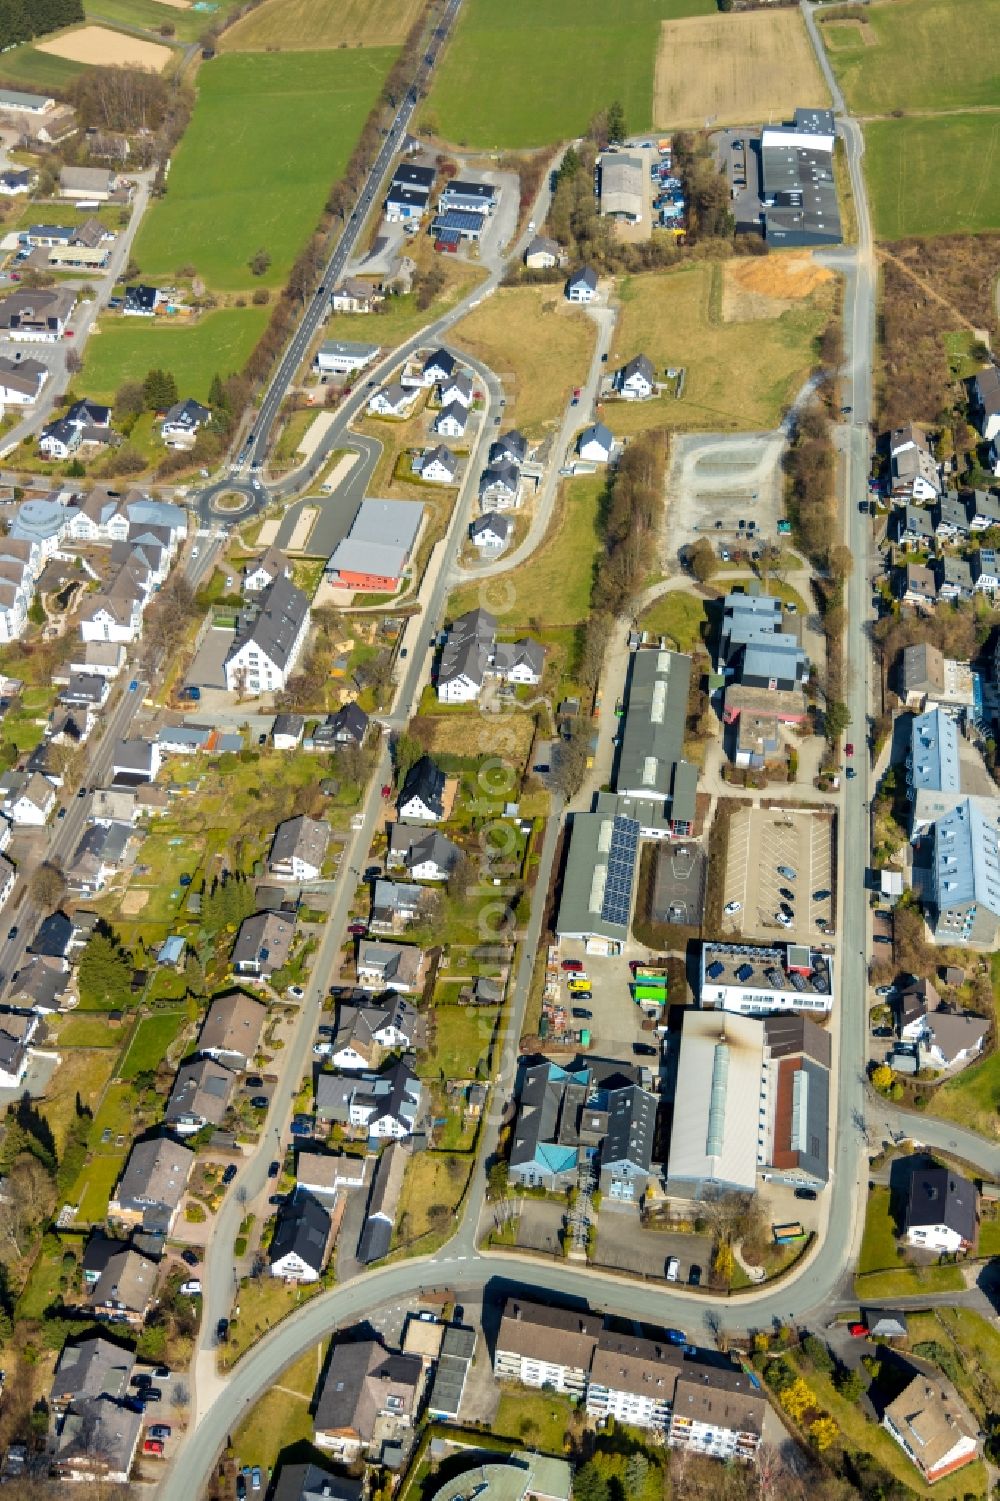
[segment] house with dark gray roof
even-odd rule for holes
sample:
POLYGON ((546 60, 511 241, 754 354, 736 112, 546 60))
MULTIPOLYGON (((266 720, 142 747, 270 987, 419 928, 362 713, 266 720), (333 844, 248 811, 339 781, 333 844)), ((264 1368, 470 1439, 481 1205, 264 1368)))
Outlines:
POLYGON ((344 704, 327 718, 326 725, 330 732, 332 743, 337 746, 352 744, 358 746, 362 745, 367 735, 370 724, 369 717, 354 700, 344 704))
POLYGON ((207 1125, 219 1126, 225 1118, 236 1086, 236 1073, 210 1057, 199 1057, 182 1064, 177 1073, 164 1115, 165 1123, 180 1136, 195 1134, 207 1125))
POLYGON ((386 863, 387 869, 404 868, 414 881, 445 882, 462 857, 462 851, 455 843, 439 832, 401 823, 390 825, 386 863))
POLYGON ((331 1239, 332 1223, 329 1212, 313 1194, 298 1186, 281 1207, 269 1249, 269 1271, 272 1276, 299 1283, 310 1283, 318 1281, 325 1267, 331 1239))
POLYGON ((240 618, 233 644, 223 664, 227 690, 255 696, 267 692, 279 692, 284 689, 301 653, 309 630, 310 610, 306 595, 283 575, 278 575, 255 601, 248 603, 240 618))
POLYGON ((53 1408, 60 1409, 75 1401, 104 1395, 116 1399, 126 1395, 136 1359, 134 1352, 118 1345, 101 1335, 90 1335, 76 1343, 65 1345, 60 1355, 50 1389, 49 1400, 53 1408))
POLYGON ((318 880, 329 847, 330 829, 327 823, 300 814, 277 825, 268 857, 268 873, 279 879, 297 882, 318 880))
POLYGON ((978 1195, 974 1184, 949 1168, 937 1165, 916 1167, 911 1174, 908 1191, 904 1235, 907 1244, 915 1248, 955 1253, 968 1250, 975 1244, 978 1228, 978 1195))
POLYGON ((282 1464, 272 1494, 271 1501, 364 1501, 366 1486, 364 1479, 353 1477, 344 1473, 330 1471, 312 1462, 302 1463, 282 1464))
POLYGON ((637 1085, 609 1091, 607 1106, 607 1129, 600 1151, 600 1190, 605 1204, 610 1207, 623 1203, 637 1204, 648 1186, 652 1161, 657 1103, 655 1095, 637 1085))
POLYGON ((633 357, 615 373, 613 380, 613 388, 620 397, 627 400, 647 400, 655 394, 656 388, 655 370, 651 361, 643 353, 633 357))
POLYGON ((108 1206, 108 1219, 125 1227, 170 1235, 194 1162, 194 1152, 166 1134, 134 1143, 128 1161, 108 1206))
POLYGON ((398 1435, 413 1429, 425 1375, 420 1357, 386 1349, 378 1340, 366 1339, 350 1342, 338 1336, 334 1342, 319 1395, 315 1416, 315 1438, 318 1445, 348 1464, 371 1452, 378 1430, 395 1430, 398 1435))
POLYGON ((438 822, 444 818, 444 793, 446 781, 445 773, 425 754, 412 766, 406 776, 397 804, 398 817, 411 821, 438 822))
POLYGON ((245 918, 239 929, 231 956, 232 968, 240 975, 266 980, 286 963, 290 954, 295 930, 295 914, 272 910, 253 914, 245 918))
POLYGON ((410 1143, 403 1141, 392 1141, 382 1151, 376 1164, 364 1221, 357 1248, 357 1259, 364 1265, 369 1265, 387 1255, 390 1247, 404 1175, 410 1159, 410 1143))
POLYGON ((470 539, 474 545, 484 553, 496 555, 500 553, 508 546, 513 530, 513 520, 496 511, 488 511, 473 521, 470 526, 470 539))
POLYGON ((596 300, 598 292, 598 276, 596 270, 589 266, 583 266, 572 272, 565 283, 565 296, 570 302, 589 303, 596 300))
POLYGON ((61 1480, 126 1485, 129 1480, 143 1425, 142 1413, 106 1395, 75 1401, 64 1416, 54 1443, 52 1458, 52 1470, 61 1480))

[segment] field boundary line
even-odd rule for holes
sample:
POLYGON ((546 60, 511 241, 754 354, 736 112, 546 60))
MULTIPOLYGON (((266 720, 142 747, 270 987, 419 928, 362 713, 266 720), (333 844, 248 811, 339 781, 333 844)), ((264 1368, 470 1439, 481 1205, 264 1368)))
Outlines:
POLYGON ((978 336, 979 331, 973 323, 927 281, 908 266, 895 255, 883 246, 878 246, 875 251, 879 259, 890 262, 927 295, 949 311, 961 324, 965 329, 978 336))

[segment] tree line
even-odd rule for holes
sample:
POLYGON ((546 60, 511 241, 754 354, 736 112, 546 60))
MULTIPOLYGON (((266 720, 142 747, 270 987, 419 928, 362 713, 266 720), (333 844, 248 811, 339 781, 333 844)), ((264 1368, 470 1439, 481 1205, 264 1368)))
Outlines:
POLYGON ((67 26, 82 22, 85 18, 82 0, 0 0, 0 49, 4 50, 67 26))

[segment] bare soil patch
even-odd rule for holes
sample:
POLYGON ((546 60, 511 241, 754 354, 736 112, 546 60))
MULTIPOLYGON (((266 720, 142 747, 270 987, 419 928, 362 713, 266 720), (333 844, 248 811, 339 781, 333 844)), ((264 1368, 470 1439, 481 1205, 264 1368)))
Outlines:
POLYGON ((830 100, 798 9, 710 15, 662 23, 655 75, 653 117, 657 127, 701 127, 710 119, 713 124, 746 123, 790 117, 796 106, 829 106, 830 100))
POLYGON ((173 55, 171 48, 96 25, 86 25, 81 28, 64 33, 48 41, 35 43, 36 50, 71 61, 91 65, 147 68, 156 72, 160 72, 173 55))
POLYGON ((133 917, 138 915, 148 903, 150 894, 149 890, 137 889, 132 888, 126 891, 122 898, 120 909, 123 917, 133 917))
POLYGON ((513 714, 501 716, 488 716, 477 714, 422 715, 411 721, 410 730, 425 746, 429 752, 444 752, 465 757, 492 754, 523 768, 529 755, 534 727, 533 719, 527 714, 513 714))
POLYGON ((816 262, 811 255, 788 257, 780 254, 766 257, 735 260, 726 263, 722 305, 723 321, 728 322, 742 322, 777 317, 798 302, 809 297, 821 286, 833 279, 833 273, 816 262))

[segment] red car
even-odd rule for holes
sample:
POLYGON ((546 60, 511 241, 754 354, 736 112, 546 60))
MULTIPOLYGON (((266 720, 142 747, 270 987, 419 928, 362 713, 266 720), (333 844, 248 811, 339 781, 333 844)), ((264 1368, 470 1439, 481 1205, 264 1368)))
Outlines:
POLYGON ((562 961, 561 967, 564 972, 579 972, 583 970, 583 962, 576 960, 569 959, 562 961))
POLYGON ((367 932, 367 924, 363 922, 354 922, 348 925, 348 933, 353 936, 364 936, 367 932))
POLYGON ((849 1332, 852 1338, 863 1338, 867 1337, 869 1332, 867 1326, 862 1323, 854 1323, 849 1326, 849 1332))
POLYGON ((391 798, 392 794, 392 788, 390 784, 383 784, 381 788, 381 795, 383 799, 387 800, 391 798))
POLYGON ((157 1439, 148 1438, 144 1441, 143 1448, 144 1454, 153 1455, 162 1457, 164 1452, 164 1445, 162 1441, 157 1439))
POLYGON ((845 754, 849 757, 853 756, 854 752, 854 747, 853 743, 848 742, 845 746, 845 754))

